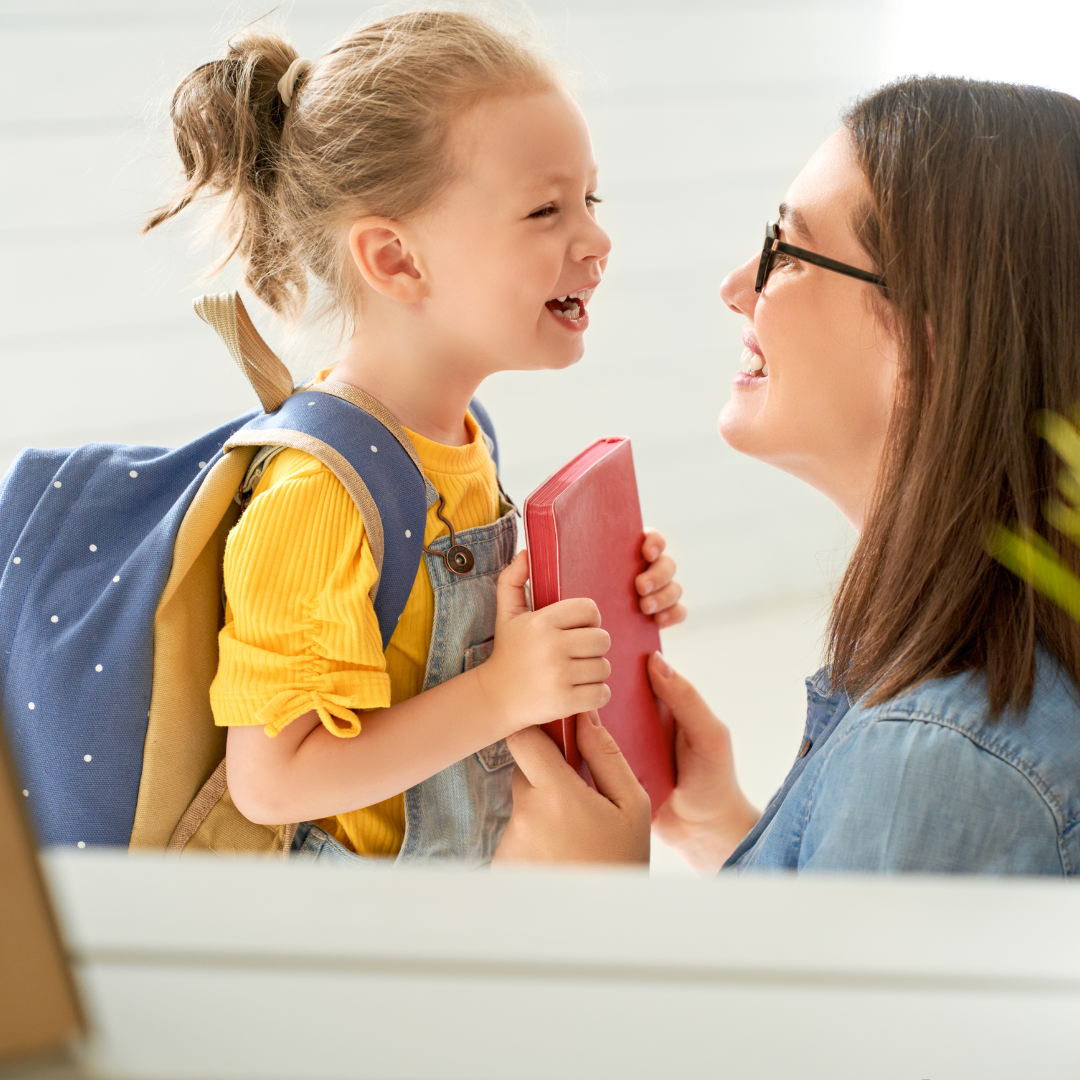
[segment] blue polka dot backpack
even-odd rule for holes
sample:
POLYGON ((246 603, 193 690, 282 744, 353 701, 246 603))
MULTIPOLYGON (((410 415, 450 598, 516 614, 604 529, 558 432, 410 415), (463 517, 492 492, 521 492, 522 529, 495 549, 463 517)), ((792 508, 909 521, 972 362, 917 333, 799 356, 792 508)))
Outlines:
MULTIPOLYGON (((214 727, 208 690, 217 668, 217 635, 223 621, 222 565, 225 540, 270 457, 278 448, 296 447, 323 460, 348 490, 362 516, 380 572, 374 603, 385 648, 403 609, 420 562, 429 497, 420 462, 405 432, 384 406, 352 386, 323 381, 294 389, 288 370, 260 338, 236 293, 200 297, 195 311, 220 334, 263 406, 177 449, 92 443, 73 450, 25 450, 0 484, 0 655, 2 720, 26 801, 41 844, 287 853, 295 826, 258 826, 241 817, 229 797, 225 772, 225 729, 214 727)), ((476 401, 472 411, 495 452, 490 420, 476 401)))

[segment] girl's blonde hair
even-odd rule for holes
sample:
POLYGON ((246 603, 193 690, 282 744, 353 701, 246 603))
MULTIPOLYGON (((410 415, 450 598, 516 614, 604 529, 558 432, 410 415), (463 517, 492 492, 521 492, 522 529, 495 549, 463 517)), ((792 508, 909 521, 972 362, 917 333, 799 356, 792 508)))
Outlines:
POLYGON ((347 249, 347 222, 369 214, 401 220, 431 205, 455 174, 447 140, 452 119, 487 94, 545 89, 560 84, 553 67, 519 31, 504 30, 473 14, 428 10, 388 17, 344 37, 296 80, 289 107, 283 101, 277 85, 299 54, 281 35, 251 25, 232 37, 225 58, 202 65, 182 80, 173 97, 170 119, 187 180, 174 199, 148 219, 144 232, 172 218, 200 196, 226 196, 221 226, 230 247, 222 263, 236 256, 243 262, 245 284, 275 312, 296 321, 308 302, 308 271, 328 289, 331 307, 348 320, 356 316, 357 275, 347 249))

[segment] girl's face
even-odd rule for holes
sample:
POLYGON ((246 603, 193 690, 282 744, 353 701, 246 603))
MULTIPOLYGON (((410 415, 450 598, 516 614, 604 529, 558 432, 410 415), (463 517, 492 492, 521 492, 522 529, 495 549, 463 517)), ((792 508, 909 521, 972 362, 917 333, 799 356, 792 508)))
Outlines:
POLYGON ((423 311, 439 340, 439 347, 465 360, 481 377, 496 370, 563 368, 582 358, 588 315, 585 309, 592 291, 599 285, 610 249, 610 239, 595 219, 597 172, 587 125, 579 109, 564 91, 554 90, 487 97, 457 120, 451 134, 451 150, 458 174, 436 206, 416 222, 429 285, 423 311))
MULTIPOLYGON (((724 440, 734 448, 798 476, 828 496, 858 531, 876 480, 894 395, 899 349, 895 334, 883 323, 873 302, 876 286, 787 256, 778 255, 762 293, 753 291, 760 252, 726 277, 719 292, 726 305, 745 316, 743 367, 757 355, 764 360, 766 374, 737 374, 732 382, 732 396, 721 412, 719 427, 724 440)), ((856 160, 850 134, 841 128, 814 155, 791 185, 781 206, 780 239, 861 269, 874 270, 855 233, 853 219, 858 208, 870 202, 869 186, 856 160)))

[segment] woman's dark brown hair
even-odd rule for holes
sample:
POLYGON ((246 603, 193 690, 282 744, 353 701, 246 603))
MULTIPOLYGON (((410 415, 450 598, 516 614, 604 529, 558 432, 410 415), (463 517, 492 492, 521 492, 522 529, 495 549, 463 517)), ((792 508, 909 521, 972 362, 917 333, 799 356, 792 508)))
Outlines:
POLYGON ((1033 428, 1033 416, 1046 409, 1069 415, 1080 401, 1080 101, 1041 88, 924 77, 891 84, 858 102, 844 118, 872 191, 872 205, 856 209, 858 235, 889 284, 881 299, 883 314, 900 336, 902 363, 898 394, 872 511, 835 600, 829 634, 832 677, 851 694, 881 702, 926 679, 972 669, 985 669, 992 717, 1008 707, 1026 709, 1034 686, 1037 644, 1054 655, 1080 686, 1080 626, 993 559, 986 547, 994 523, 1032 527, 1078 570, 1076 549, 1047 523, 1042 510, 1054 487, 1059 461, 1033 428))

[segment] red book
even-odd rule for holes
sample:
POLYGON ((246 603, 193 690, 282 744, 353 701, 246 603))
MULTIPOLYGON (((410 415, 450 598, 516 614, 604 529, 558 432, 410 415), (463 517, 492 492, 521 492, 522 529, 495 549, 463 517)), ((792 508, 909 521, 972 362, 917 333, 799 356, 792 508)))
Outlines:
MULTIPOLYGON (((657 810, 674 786, 674 724, 669 710, 653 696, 646 669, 648 657, 661 646, 657 625, 640 611, 633 580, 647 565, 640 552, 644 535, 630 442, 625 438, 605 438, 589 446, 541 484, 525 501, 524 520, 534 610, 567 598, 590 597, 600 609, 602 625, 612 637, 609 653, 611 698, 600 714, 657 810)), ((590 780, 577 748, 574 716, 543 725, 573 767, 590 780)))

